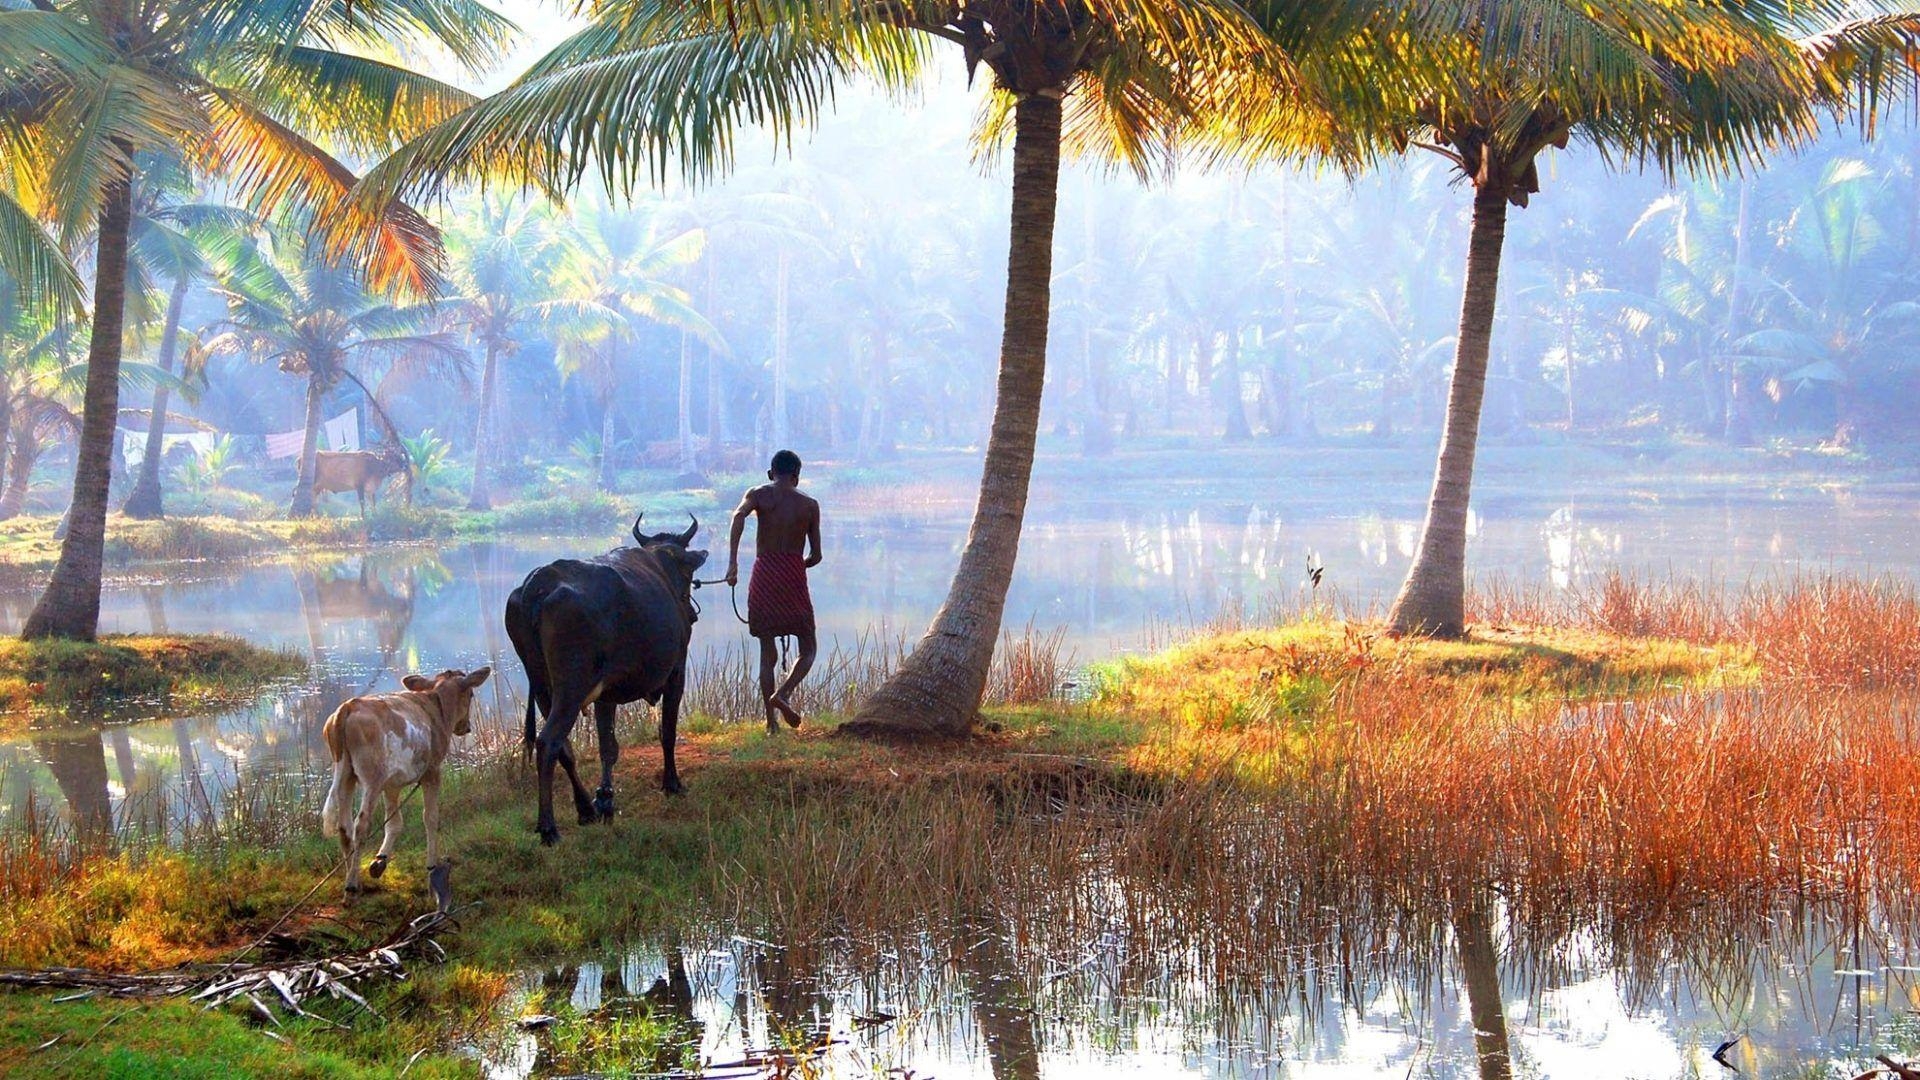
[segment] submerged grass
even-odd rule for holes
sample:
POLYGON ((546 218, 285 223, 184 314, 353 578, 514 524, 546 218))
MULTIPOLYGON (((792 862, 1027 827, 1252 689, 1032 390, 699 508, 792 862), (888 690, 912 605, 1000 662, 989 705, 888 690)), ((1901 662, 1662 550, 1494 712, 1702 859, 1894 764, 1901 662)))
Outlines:
MULTIPOLYGON (((1462 899, 1494 895, 1515 962, 1554 965, 1576 933, 1634 978, 1708 962, 1698 944, 1783 933, 1816 907, 1900 935, 1918 923, 1908 883, 1920 878, 1920 793, 1904 780, 1920 769, 1920 691, 1884 660, 1920 640, 1910 593, 1886 586, 1822 579, 1715 600, 1709 591, 1618 580, 1572 602, 1509 591, 1477 599, 1482 624, 1466 642, 1398 641, 1322 612, 1278 628, 1231 630, 1067 680, 1055 640, 1029 633, 1004 647, 992 724, 972 741, 939 747, 893 747, 806 731, 765 736, 740 672, 712 677, 683 733, 680 767, 692 793, 668 800, 657 791, 658 752, 639 713, 623 718, 618 817, 610 825, 572 826, 555 849, 535 840, 530 770, 511 742, 472 747, 454 773, 441 817, 458 896, 481 901, 454 943, 460 964, 422 973, 381 1006, 388 1023, 301 1030, 301 1045, 385 1068, 487 1020, 510 970, 640 937, 738 933, 789 944, 886 943, 990 919, 1029 965, 1058 966, 1107 934, 1126 941, 1134 975, 1243 987, 1303 984, 1337 970, 1358 981, 1439 963, 1462 899), (1068 702, 1057 691, 1069 680, 1092 688, 1068 702)), ((338 858, 313 827, 313 791, 174 851, 28 832, 6 838, 0 967, 69 963, 135 969, 218 956, 269 928, 338 858)), ((373 937, 423 905, 418 809, 410 806, 401 854, 375 894, 343 907, 332 883, 289 926, 301 941, 373 937)), ((890 666, 898 650, 868 642, 827 667, 816 706, 829 712, 890 666)), ((47 1016, 45 999, 5 996, 0 1015, 47 1016)), ((595 1068, 596 1047, 579 1045, 575 1063, 595 1068)), ((633 1040, 659 1035, 636 1018, 633 1040)))
POLYGON ((55 640, 30 641, 0 637, 0 733, 48 722, 95 723, 158 715, 189 715, 252 700, 273 680, 293 677, 305 670, 305 662, 293 653, 262 648, 228 635, 107 635, 92 643, 55 640))

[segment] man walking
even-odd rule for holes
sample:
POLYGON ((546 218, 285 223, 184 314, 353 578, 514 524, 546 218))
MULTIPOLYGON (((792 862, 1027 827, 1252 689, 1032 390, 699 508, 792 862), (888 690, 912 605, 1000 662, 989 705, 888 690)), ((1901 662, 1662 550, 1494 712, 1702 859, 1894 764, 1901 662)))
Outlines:
POLYGON ((776 716, 798 729, 804 719, 790 704, 791 694, 810 670, 817 653, 814 613, 807 584, 807 571, 821 562, 820 510, 816 501, 798 490, 802 461, 792 450, 780 450, 773 456, 768 474, 769 483, 749 490, 732 516, 726 583, 734 587, 738 580, 738 552, 748 516, 758 516, 755 559, 749 584, 748 605, 749 631, 760 643, 760 686, 769 733, 778 731, 776 716), (776 681, 779 637, 795 637, 799 654, 783 679, 776 681))

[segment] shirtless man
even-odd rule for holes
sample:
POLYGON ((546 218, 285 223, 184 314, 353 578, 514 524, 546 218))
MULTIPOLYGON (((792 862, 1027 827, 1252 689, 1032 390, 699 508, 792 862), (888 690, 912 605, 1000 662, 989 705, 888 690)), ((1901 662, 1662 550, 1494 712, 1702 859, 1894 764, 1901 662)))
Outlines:
POLYGON ((748 609, 749 632, 760 642, 760 685, 769 733, 778 732, 777 716, 799 729, 803 717, 790 705, 790 695, 810 670, 818 649, 806 571, 822 561, 819 503, 798 490, 802 462, 796 453, 782 449, 772 457, 768 484, 749 490, 732 516, 728 568, 725 579, 730 587, 738 584, 738 550, 748 516, 758 515, 756 554, 749 586, 748 609), (799 655, 783 680, 776 682, 779 637, 796 637, 799 655))

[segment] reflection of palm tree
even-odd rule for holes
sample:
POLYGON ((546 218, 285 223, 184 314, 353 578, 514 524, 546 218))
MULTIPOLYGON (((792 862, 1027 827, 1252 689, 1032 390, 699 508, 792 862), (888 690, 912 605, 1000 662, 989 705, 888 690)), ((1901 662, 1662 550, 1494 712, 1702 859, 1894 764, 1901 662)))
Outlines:
POLYGON ((87 838, 104 838, 111 830, 112 812, 103 740, 96 732, 71 738, 50 737, 34 739, 35 749, 46 764, 69 808, 71 822, 76 832, 87 838))
POLYGON ((1512 1075, 1510 1046, 1498 968, 1498 950, 1494 940, 1488 896, 1481 890, 1470 897, 1453 905, 1453 919, 1461 968, 1468 993, 1478 1071, 1481 1080, 1510 1080, 1512 1075))
POLYGON ((1005 938, 1005 929, 989 918, 965 938, 978 943, 962 952, 959 969, 969 989, 978 1025, 981 1030, 994 1080, 1040 1080, 1040 1053, 1034 1022, 1034 1010, 1020 998, 1020 985, 1005 938))

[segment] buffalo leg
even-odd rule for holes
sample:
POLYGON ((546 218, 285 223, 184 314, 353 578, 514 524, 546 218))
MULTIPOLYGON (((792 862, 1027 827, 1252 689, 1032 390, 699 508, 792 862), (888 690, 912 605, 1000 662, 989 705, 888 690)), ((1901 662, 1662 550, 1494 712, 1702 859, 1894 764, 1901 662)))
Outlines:
POLYGON ((682 794, 685 790, 677 775, 674 755, 680 706, 685 686, 685 669, 684 662, 670 676, 665 688, 661 709, 660 734, 663 757, 663 790, 670 795, 682 794))
POLYGON ((570 782, 575 803, 578 823, 589 826, 598 820, 593 800, 578 774, 576 761, 571 749, 570 740, 561 743, 559 762, 564 769, 570 782))
POLYGON ((543 843, 549 845, 557 843, 560 835, 553 814, 553 769, 565 756, 565 749, 571 730, 580 710, 580 704, 556 698, 552 701, 556 707, 546 709, 546 720, 536 746, 539 806, 537 829, 543 843))
POLYGON ((614 814, 613 785, 613 773, 619 757, 619 748, 615 728, 617 706, 609 702, 601 701, 595 704, 595 715, 600 759, 602 767, 601 785, 595 795, 594 807, 600 819, 610 821, 614 814))

